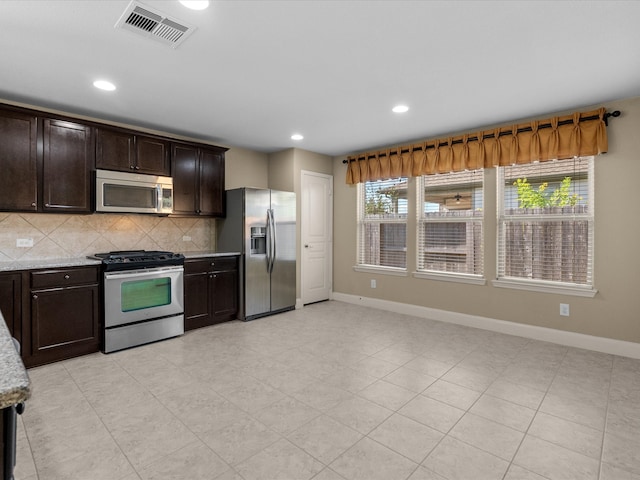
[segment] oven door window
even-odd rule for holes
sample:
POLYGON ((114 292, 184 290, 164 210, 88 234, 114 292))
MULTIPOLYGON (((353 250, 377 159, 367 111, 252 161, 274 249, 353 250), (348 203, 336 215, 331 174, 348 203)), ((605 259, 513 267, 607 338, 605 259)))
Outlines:
POLYGON ((121 284, 121 306, 122 312, 128 312, 169 305, 171 302, 171 278, 167 277, 156 278, 126 281, 121 284))

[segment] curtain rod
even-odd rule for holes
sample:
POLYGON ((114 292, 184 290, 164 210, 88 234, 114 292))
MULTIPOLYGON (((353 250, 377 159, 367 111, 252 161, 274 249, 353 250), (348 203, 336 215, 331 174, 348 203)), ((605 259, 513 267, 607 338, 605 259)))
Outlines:
MULTIPOLYGON (((611 117, 619 117, 622 113, 618 110, 616 110, 611 113, 606 112, 603 117, 605 125, 608 126, 608 119, 611 117)), ((579 122, 594 120, 599 119, 599 115, 592 115, 580 119, 579 122)), ((525 127, 517 129, 517 133, 520 133, 532 131, 532 127, 525 127)), ((558 122, 558 126, 572 124, 573 119, 560 121, 558 122)), ((553 127, 550 123, 546 123, 538 125, 538 129, 544 129, 553 127)), ((482 136, 483 140, 486 139, 495 138, 494 132, 482 136)), ((512 131, 505 131, 500 133, 498 137, 502 136, 513 135, 512 131)), ((358 160, 357 158, 352 158, 351 160, 345 159, 341 162, 344 164, 358 160)), ((478 141, 478 136, 467 138, 467 141, 478 141)), ((463 143, 463 141, 459 139, 451 142, 451 145, 463 143)), ((426 145, 426 149, 435 148, 435 145, 426 145)), ((408 153, 409 149, 402 149, 400 153, 408 153)), ((413 150, 423 150, 422 145, 413 150)), ((380 156, 386 156, 386 153, 380 153, 380 156)), ((370 157, 366 154, 363 159, 370 157)), ((397 152, 391 152, 395 154, 397 152)))

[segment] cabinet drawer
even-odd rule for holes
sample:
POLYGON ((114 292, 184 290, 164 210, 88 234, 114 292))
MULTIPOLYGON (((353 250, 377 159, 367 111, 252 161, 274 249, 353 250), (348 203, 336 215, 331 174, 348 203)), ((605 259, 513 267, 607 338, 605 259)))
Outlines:
POLYGON ((211 265, 212 259, 208 259, 186 260, 184 266, 184 271, 185 275, 194 274, 205 273, 211 271, 212 267, 211 265))
POLYGON ((214 257, 211 262, 212 266, 212 271, 220 271, 237 270, 237 257, 233 256, 229 257, 214 257))
POLYGON ((228 257, 210 257, 186 260, 184 267, 186 275, 193 274, 216 271, 237 270, 237 256, 230 256, 228 257))
POLYGON ((94 283, 98 283, 98 269, 93 267, 81 268, 37 271, 31 273, 31 288, 63 287, 73 285, 77 285, 94 283))

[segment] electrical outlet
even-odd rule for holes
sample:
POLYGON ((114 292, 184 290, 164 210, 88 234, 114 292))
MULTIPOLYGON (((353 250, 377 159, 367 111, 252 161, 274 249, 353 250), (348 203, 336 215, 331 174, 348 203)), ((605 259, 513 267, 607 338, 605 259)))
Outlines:
POLYGON ((570 308, 569 304, 560 303, 560 315, 563 316, 569 316, 570 314, 570 308))
POLYGON ((16 247, 23 248, 28 248, 33 247, 33 238, 19 238, 17 239, 16 240, 16 247))
POLYGON ((376 280, 375 279, 371 279, 371 288, 375 289, 376 288, 377 288, 376 280))
POLYGON ((188 236, 186 235, 182 237, 182 240, 186 242, 188 242, 192 240, 191 236, 188 236))

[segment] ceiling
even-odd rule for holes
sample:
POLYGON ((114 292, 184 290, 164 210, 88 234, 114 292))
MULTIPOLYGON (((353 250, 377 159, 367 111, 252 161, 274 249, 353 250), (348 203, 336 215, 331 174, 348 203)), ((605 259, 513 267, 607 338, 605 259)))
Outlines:
POLYGON ((339 155, 552 113, 640 95, 640 1, 446 1, 212 0, 208 10, 192 12, 173 0, 139 0, 143 4, 197 28, 196 32, 175 49, 114 26, 130 1, 0 0, 0 98, 144 127, 268 153, 295 147, 329 155, 339 155), (115 92, 98 91, 91 84, 96 78, 105 78, 118 85, 115 92), (393 114, 391 107, 403 103, 411 108, 406 114, 393 114), (306 137, 297 143, 289 138, 296 132, 306 137))

